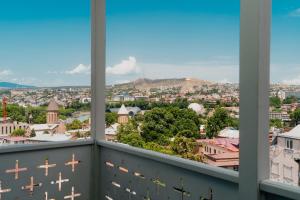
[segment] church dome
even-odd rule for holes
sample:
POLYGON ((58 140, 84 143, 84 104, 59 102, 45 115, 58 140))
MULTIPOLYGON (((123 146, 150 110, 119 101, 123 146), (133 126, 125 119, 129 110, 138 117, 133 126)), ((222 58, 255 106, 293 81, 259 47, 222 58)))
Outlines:
POLYGON ((59 111, 59 107, 55 100, 53 99, 51 99, 48 106, 47 111, 59 111))
POLYGON ((204 115, 205 113, 205 109, 203 105, 196 103, 191 103, 188 107, 188 108, 193 110, 194 111, 199 115, 204 115))

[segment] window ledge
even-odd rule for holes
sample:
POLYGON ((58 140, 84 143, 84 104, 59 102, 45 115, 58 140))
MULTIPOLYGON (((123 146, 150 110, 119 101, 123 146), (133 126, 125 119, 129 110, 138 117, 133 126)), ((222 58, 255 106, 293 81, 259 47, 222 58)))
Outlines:
POLYGON ((267 193, 273 194, 287 198, 294 199, 300 199, 300 192, 299 187, 286 184, 269 180, 265 180, 267 181, 263 181, 260 185, 260 190, 267 193))
POLYGON ((94 139, 87 139, 89 140, 74 141, 54 142, 47 142, 35 144, 16 144, 0 147, 0 154, 11 153, 22 152, 27 151, 31 151, 42 150, 59 148, 72 147, 90 145, 94 144, 94 139))
POLYGON ((118 151, 124 152, 137 156, 142 157, 171 165, 203 174, 228 181, 234 183, 238 184, 238 172, 217 167, 211 166, 201 163, 181 158, 174 156, 164 154, 152 151, 134 147, 125 144, 109 142, 105 141, 97 141, 97 144, 100 146, 118 151))

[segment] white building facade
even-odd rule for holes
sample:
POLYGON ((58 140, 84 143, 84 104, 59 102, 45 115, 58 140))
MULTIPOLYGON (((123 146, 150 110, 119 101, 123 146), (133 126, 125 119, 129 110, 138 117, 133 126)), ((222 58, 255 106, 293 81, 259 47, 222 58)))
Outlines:
POLYGON ((274 180, 297 186, 299 185, 299 170, 300 148, 300 127, 299 125, 287 133, 281 134, 277 136, 277 140, 276 144, 272 145, 270 149, 270 179, 274 180))

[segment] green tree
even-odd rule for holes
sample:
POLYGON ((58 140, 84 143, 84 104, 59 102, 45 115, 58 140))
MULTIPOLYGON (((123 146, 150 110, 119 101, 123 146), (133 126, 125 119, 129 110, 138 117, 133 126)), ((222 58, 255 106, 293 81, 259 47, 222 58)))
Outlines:
POLYGON ((281 101, 279 97, 270 97, 270 106, 277 108, 280 108, 281 106, 281 101))
POLYGON ((74 120, 69 124, 66 125, 67 130, 75 130, 83 128, 82 127, 82 122, 80 120, 76 119, 74 120))
POLYGON ((167 146, 163 146, 158 144, 154 142, 147 142, 149 143, 144 143, 144 144, 143 148, 149 150, 155 151, 166 154, 172 155, 176 154, 175 153, 171 148, 167 146))
MULTIPOLYGON (((32 116, 32 123, 38 124, 42 124, 46 123, 46 108, 45 106, 42 106, 38 107, 28 107, 27 109, 27 113, 31 114, 32 116)), ((27 121, 29 121, 29 114, 27 117, 27 121)))
POLYGON ((152 110, 145 113, 141 128, 141 135, 146 142, 156 142, 161 145, 168 145, 170 142, 170 138, 174 137, 180 132, 184 131, 188 131, 192 132, 194 136, 199 135, 199 127, 200 123, 197 114, 193 111, 189 109, 181 109, 177 107, 169 107, 165 108, 153 108, 152 110))
POLYGON ((175 122, 175 118, 173 114, 169 112, 168 111, 167 109, 163 108, 155 108, 150 111, 145 113, 145 118, 142 124, 142 130, 141 135, 147 143, 148 142, 156 142, 164 145, 168 144, 167 138, 169 138, 173 136, 172 129, 173 123, 175 122))
POLYGON ((129 123, 120 125, 118 129, 117 136, 118 141, 122 143, 128 144, 135 147, 141 147, 141 149, 144 145, 144 142, 138 131, 137 127, 130 122, 129 123))
POLYGON ((298 102, 298 98, 294 96, 289 96, 291 97, 288 97, 283 100, 283 104, 288 104, 297 103, 298 102))
POLYGON ((221 108, 217 107, 219 108, 216 108, 214 113, 213 116, 212 116, 207 119, 206 126, 206 135, 208 138, 212 138, 217 136, 219 132, 220 131, 226 127, 235 125, 236 127, 236 123, 238 123, 229 116, 227 111, 225 109, 221 108))
POLYGON ((25 109, 25 108, 20 106, 16 104, 10 104, 8 105, 7 106, 7 113, 9 118, 14 121, 22 122, 26 122, 25 109))
POLYGON ((91 110, 91 103, 82 103, 78 100, 73 102, 65 109, 72 109, 76 111, 79 111, 86 112, 91 110))
POLYGON ((105 120, 106 124, 108 127, 117 122, 118 116, 118 114, 113 112, 109 113, 111 112, 106 112, 105 115, 105 120))
POLYGON ((62 108, 60 108, 59 111, 59 118, 64 120, 70 117, 72 117, 73 114, 76 110, 72 108, 66 108, 68 109, 62 108))
POLYGON ((281 128, 283 127, 283 124, 281 120, 279 119, 270 119, 270 127, 281 128))
POLYGON ((300 120, 300 109, 299 108, 297 109, 293 112, 291 113, 290 117, 295 124, 296 125, 298 125, 298 123, 300 120))
POLYGON ((197 147, 197 143, 195 139, 193 138, 188 138, 180 136, 181 137, 175 137, 175 138, 171 145, 173 151, 177 154, 184 158, 200 161, 200 156, 196 155, 195 152, 197 147))
POLYGON ((20 136, 24 137, 26 132, 24 129, 17 129, 13 131, 11 135, 12 136, 20 136))

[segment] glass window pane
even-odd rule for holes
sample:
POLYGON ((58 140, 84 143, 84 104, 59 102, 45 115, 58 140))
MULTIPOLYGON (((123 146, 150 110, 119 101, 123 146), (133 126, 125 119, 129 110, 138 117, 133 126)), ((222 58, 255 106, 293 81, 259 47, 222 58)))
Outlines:
POLYGON ((300 1, 287 1, 273 0, 272 29, 271 54, 271 75, 270 98, 270 136, 269 134, 271 148, 270 146, 270 178, 273 180, 296 186, 300 185, 299 184, 300 142, 300 136, 299 115, 300 111, 299 107, 300 89, 299 47, 300 37, 300 1))
POLYGON ((106 140, 121 142, 134 146, 194 160, 221 167, 237 170, 239 165, 239 90, 238 86, 239 80, 239 4, 238 0, 227 2, 219 0, 168 0, 164 1, 154 0, 126 0, 122 1, 112 0, 107 2, 107 61, 106 76, 107 84, 106 107, 106 140))
POLYGON ((37 1, 33 0, 2 1, 0 8, 0 98, 0 147, 8 145, 76 140, 89 137, 90 133, 90 102, 91 98, 90 89, 90 2, 85 0, 65 0, 61 1, 51 0, 37 1))

